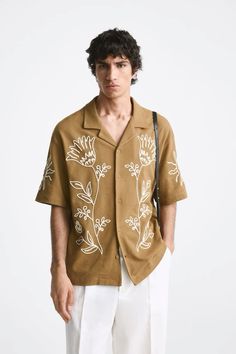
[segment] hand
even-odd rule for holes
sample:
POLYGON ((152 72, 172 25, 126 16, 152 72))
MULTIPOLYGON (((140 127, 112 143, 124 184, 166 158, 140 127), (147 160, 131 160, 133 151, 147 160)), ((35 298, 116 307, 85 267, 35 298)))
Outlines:
POLYGON ((171 244, 166 242, 166 245, 169 249, 172 255, 173 255, 175 247, 173 243, 171 243, 171 244))
POLYGON ((65 272, 55 271, 52 276, 51 286, 51 290, 50 297, 51 295, 56 310, 64 320, 64 321, 68 322, 71 318, 70 310, 70 306, 72 306, 74 302, 74 291, 73 286, 69 278, 65 272))

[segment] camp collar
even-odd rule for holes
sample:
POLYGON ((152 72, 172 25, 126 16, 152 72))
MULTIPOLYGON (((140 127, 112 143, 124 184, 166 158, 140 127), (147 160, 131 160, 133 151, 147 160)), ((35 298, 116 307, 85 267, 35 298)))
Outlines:
POLYGON ((97 96, 96 96, 85 106, 84 113, 83 128, 88 129, 99 129, 98 137, 115 146, 119 145, 119 146, 124 144, 137 135, 137 132, 135 128, 146 128, 150 127, 150 122, 147 118, 150 113, 149 111, 137 103, 133 97, 130 97, 133 105, 133 113, 118 144, 114 141, 108 132, 100 122, 97 110, 95 101, 97 96))

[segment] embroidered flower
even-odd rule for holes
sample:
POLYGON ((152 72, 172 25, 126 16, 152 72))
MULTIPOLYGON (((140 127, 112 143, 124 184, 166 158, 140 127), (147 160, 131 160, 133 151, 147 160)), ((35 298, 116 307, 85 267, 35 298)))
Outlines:
POLYGON ((40 185, 39 190, 44 190, 46 185, 46 180, 47 178, 50 182, 52 181, 52 177, 50 176, 56 171, 52 169, 52 164, 53 166, 52 160, 50 154, 47 160, 46 165, 46 166, 44 170, 42 181, 40 185))
POLYGON ((75 217, 79 216, 79 218, 84 218, 82 219, 87 220, 87 218, 91 218, 89 214, 92 212, 86 207, 88 206, 83 206, 83 209, 79 208, 77 208, 77 213, 73 216, 75 217))
POLYGON ((106 224, 111 222, 111 220, 109 219, 105 219, 104 215, 101 219, 98 219, 97 217, 96 222, 94 226, 95 228, 98 232, 100 231, 104 231, 104 226, 105 228, 106 224))
POLYGON ((130 164, 125 164, 125 167, 129 169, 129 172, 131 172, 131 176, 136 176, 134 177, 138 178, 140 171, 139 166, 138 164, 134 164, 132 161, 130 164))
POLYGON ((95 172, 98 179, 98 181, 101 177, 105 177, 105 176, 104 172, 105 174, 111 167, 110 165, 106 165, 106 163, 101 164, 103 165, 98 165, 96 166, 96 170, 95 172))
POLYGON ((143 134, 139 136, 138 137, 140 145, 139 154, 140 161, 143 166, 146 166, 151 164, 151 162, 155 160, 155 142, 151 137, 146 134, 144 136, 143 134))
POLYGON ((139 252, 140 248, 145 249, 149 248, 151 246, 151 242, 147 242, 148 239, 153 237, 153 233, 149 227, 149 222, 148 220, 144 227, 145 228, 143 233, 142 228, 143 230, 142 224, 140 221, 141 218, 146 219, 152 212, 149 205, 144 202, 149 200, 151 193, 151 179, 142 179, 141 191, 139 187, 140 183, 140 177, 142 169, 151 164, 155 159, 156 148, 155 141, 156 140, 146 134, 144 134, 137 136, 139 143, 139 154, 140 166, 132 160, 129 164, 125 164, 124 167, 128 169, 131 175, 135 177, 136 190, 138 206, 137 210, 137 214, 134 216, 130 216, 125 221, 138 236, 136 247, 137 252, 139 252))
POLYGON ((96 153, 94 147, 94 143, 95 137, 86 136, 82 136, 77 139, 78 140, 73 140, 73 145, 69 147, 71 149, 70 150, 67 154, 66 161, 72 160, 86 167, 90 167, 93 166, 96 159, 96 153))
POLYGON ((177 184, 178 182, 178 178, 180 181, 180 185, 182 186, 184 182, 182 178, 178 167, 177 160, 177 155, 175 150, 173 150, 173 154, 174 158, 172 159, 175 161, 167 161, 167 163, 171 165, 173 168, 168 171, 168 174, 171 175, 176 175, 176 176, 175 180, 177 184))
POLYGON ((145 217, 149 215, 150 213, 151 215, 151 211, 148 205, 146 204, 142 204, 141 208, 140 209, 140 217, 145 217))
MULTIPOLYGON (((94 146, 95 137, 85 136, 80 136, 77 140, 73 140, 73 145, 69 147, 70 151, 67 152, 66 160, 68 161, 72 160, 80 164, 85 167, 90 167, 95 175, 96 181, 96 185, 92 185, 92 181, 87 181, 86 186, 79 180, 70 181, 70 185, 75 189, 80 191, 76 196, 85 203, 90 204, 90 209, 88 209, 87 205, 83 205, 82 208, 77 208, 77 212, 73 215, 87 222, 85 228, 87 228, 89 223, 91 226, 91 233, 88 229, 85 238, 82 234, 76 242, 78 246, 84 243, 89 247, 79 249, 85 254, 91 254, 98 251, 103 255, 103 248, 99 238, 101 233, 102 233, 107 225, 112 221, 104 216, 100 218, 96 217, 97 213, 96 204, 100 188, 100 180, 106 176, 106 174, 111 167, 104 162, 101 165, 97 164, 95 168, 96 154, 94 146)), ((78 233, 82 233, 82 227, 77 219, 75 226, 75 228, 78 233)))
POLYGON ((129 224, 129 226, 133 229, 131 230, 136 230, 138 232, 140 226, 139 219, 138 217, 134 217, 134 219, 131 215, 128 220, 127 218, 125 221, 125 222, 129 224))

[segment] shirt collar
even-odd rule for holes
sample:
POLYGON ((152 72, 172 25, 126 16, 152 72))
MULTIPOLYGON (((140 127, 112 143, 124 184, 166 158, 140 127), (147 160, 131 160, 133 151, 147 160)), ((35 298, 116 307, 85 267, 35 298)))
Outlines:
MULTIPOLYGON (((138 102, 132 97, 130 97, 133 104, 133 113, 130 119, 132 120, 132 125, 135 127, 146 128, 150 127, 150 119, 148 119, 150 115, 150 111, 138 104, 138 102)), ((99 118, 96 107, 95 100, 97 96, 96 96, 85 106, 84 115, 83 128, 94 129, 102 129, 102 126, 100 121, 99 118)))

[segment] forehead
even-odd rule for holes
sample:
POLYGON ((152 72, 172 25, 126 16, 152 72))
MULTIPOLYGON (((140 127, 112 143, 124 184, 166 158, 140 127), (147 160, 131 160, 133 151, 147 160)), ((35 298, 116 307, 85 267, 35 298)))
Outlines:
POLYGON ((101 63, 101 62, 110 63, 114 63, 118 62, 123 61, 129 62, 129 60, 125 55, 113 57, 112 55, 108 55, 105 59, 97 59, 96 62, 101 63))

